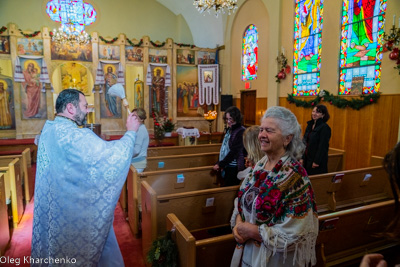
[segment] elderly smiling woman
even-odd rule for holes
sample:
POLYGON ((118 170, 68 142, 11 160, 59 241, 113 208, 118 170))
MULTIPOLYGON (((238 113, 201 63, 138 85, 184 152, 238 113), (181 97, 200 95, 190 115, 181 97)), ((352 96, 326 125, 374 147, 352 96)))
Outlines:
POLYGON ((304 145, 300 137, 301 129, 294 114, 286 108, 280 107, 271 107, 265 113, 262 119, 258 138, 262 149, 267 154, 255 166, 253 170, 247 175, 242 184, 235 200, 235 208, 232 216, 231 223, 237 244, 232 260, 231 266, 256 266, 307 266, 316 264, 315 247, 318 230, 318 219, 314 195, 310 181, 304 169, 298 161, 304 149, 304 145))

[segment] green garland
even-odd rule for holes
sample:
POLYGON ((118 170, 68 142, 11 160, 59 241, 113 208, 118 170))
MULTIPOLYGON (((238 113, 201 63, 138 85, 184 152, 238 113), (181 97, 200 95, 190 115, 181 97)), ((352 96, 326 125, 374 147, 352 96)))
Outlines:
POLYGON ((153 267, 176 267, 178 260, 178 254, 177 247, 171 237, 172 233, 171 231, 168 231, 164 237, 161 237, 154 241, 147 255, 147 260, 151 265, 153 267))
POLYGON ((0 28, 0 34, 2 34, 6 29, 7 31, 7 27, 3 26, 0 28))
POLYGON ((189 44, 178 43, 174 43, 180 47, 188 47, 193 48, 197 46, 189 44))
POLYGON ((112 44, 118 40, 118 37, 114 37, 113 39, 109 41, 105 39, 101 36, 99 36, 99 39, 107 44, 112 44))
POLYGON ((159 45, 150 40, 150 43, 155 47, 159 47, 157 48, 162 47, 167 43, 165 42, 164 42, 159 45))
POLYGON ((27 34, 21 31, 23 30, 19 29, 20 32, 24 37, 29 38, 35 37, 39 34, 40 34, 41 31, 36 31, 31 34, 27 34))
POLYGON ((140 47, 143 43, 143 39, 140 40, 138 44, 134 44, 132 41, 127 38, 126 37, 127 42, 132 46, 135 47, 140 47))
POLYGON ((381 94, 380 92, 372 94, 364 95, 360 95, 360 99, 354 99, 348 100, 338 96, 334 96, 327 91, 326 90, 322 90, 319 95, 312 100, 308 101, 296 99, 292 94, 288 94, 287 100, 289 103, 293 103, 298 107, 311 108, 315 106, 322 101, 326 101, 335 106, 339 108, 345 108, 349 107, 356 110, 359 110, 364 107, 371 104, 376 103, 379 98, 381 94))

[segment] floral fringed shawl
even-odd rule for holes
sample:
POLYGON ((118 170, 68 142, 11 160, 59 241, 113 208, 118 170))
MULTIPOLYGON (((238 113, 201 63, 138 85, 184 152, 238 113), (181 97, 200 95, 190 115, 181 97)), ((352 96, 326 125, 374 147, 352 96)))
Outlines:
POLYGON ((256 165, 243 182, 238 193, 238 197, 235 201, 235 209, 232 216, 231 223, 233 228, 239 213, 243 220, 258 225, 263 245, 254 240, 249 240, 244 244, 238 244, 233 257, 231 266, 238 266, 243 253, 243 266, 307 266, 316 264, 315 245, 318 232, 318 221, 316 205, 310 181, 304 169, 299 162, 288 156, 283 156, 270 172, 266 171, 264 167, 268 160, 266 155, 256 165))

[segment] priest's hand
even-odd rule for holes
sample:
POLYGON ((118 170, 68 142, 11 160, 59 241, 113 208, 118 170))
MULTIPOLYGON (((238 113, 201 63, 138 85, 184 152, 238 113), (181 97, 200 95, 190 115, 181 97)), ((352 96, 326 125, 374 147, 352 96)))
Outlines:
POLYGON ((134 113, 130 113, 132 114, 129 114, 127 119, 126 126, 126 127, 128 131, 137 131, 140 125, 140 123, 138 117, 134 113))

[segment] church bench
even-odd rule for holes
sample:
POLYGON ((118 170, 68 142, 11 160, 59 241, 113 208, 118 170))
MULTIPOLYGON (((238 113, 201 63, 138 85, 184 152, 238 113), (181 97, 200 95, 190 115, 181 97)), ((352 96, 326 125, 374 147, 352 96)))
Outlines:
POLYGON ((142 191, 141 195, 142 201, 142 242, 143 256, 146 257, 148 251, 153 241, 158 237, 165 234, 166 224, 166 217, 168 213, 172 213, 176 214, 189 230, 197 230, 211 228, 221 226, 225 226, 229 224, 233 208, 233 203, 238 191, 239 186, 224 187, 169 194, 158 194, 145 180, 141 184, 142 191), (211 198, 214 201, 211 203, 211 198))
POLYGON ((24 210, 23 198, 22 187, 21 171, 20 163, 21 165, 20 159, 16 158, 14 159, 0 159, 0 173, 4 173, 5 179, 5 192, 6 190, 5 196, 6 196, 5 200, 8 205, 11 201, 11 212, 13 220, 13 224, 14 228, 16 228, 22 217, 24 210))
POLYGON ((352 260, 360 258, 366 253, 373 253, 400 244, 399 242, 390 241, 382 237, 377 237, 376 234, 383 232, 393 217, 395 211, 394 204, 394 200, 386 201, 354 208, 319 216, 319 225, 320 229, 317 241, 317 266, 338 266, 352 260))
POLYGON ((333 148, 329 148, 328 153, 328 172, 332 172, 344 170, 345 162, 345 156, 346 154, 344 150, 337 149, 333 148))
POLYGON ((358 206, 379 201, 387 200, 392 198, 392 195, 387 175, 383 167, 376 166, 358 169, 309 176, 315 195, 318 211, 321 213, 329 211, 334 211, 352 206, 358 206), (334 175, 344 174, 340 182, 333 182, 334 175), (366 176, 370 176, 369 181, 364 181, 366 176))
POLYGON ((189 231, 183 223, 179 220, 175 214, 171 213, 167 215, 166 221, 167 230, 173 231, 172 238, 176 245, 178 250, 179 263, 181 267, 187 267, 202 266, 213 267, 230 266, 231 259, 236 245, 236 241, 231 233, 219 236, 211 237, 207 237, 203 239, 198 239, 193 235, 194 231, 189 231))
POLYGON ((23 151, 27 148, 30 148, 31 157, 32 163, 36 163, 37 155, 37 145, 35 145, 34 141, 35 139, 31 138, 33 139, 1 139, 0 142, 0 154, 4 152, 11 152, 16 151, 18 155, 20 152, 18 151, 23 151))
POLYGON ((221 144, 202 144, 204 145, 185 146, 181 146, 159 147, 149 147, 147 151, 147 156, 150 157, 163 156, 174 155, 191 154, 202 153, 215 152, 219 152, 221 147, 221 144))
POLYGON ((138 220, 136 219, 139 215, 141 204, 141 196, 140 185, 141 181, 146 181, 155 190, 160 194, 185 192, 187 191, 197 190, 220 187, 216 182, 216 176, 211 175, 212 166, 199 167, 179 169, 167 170, 163 171, 145 172, 138 174, 132 165, 129 171, 127 180, 128 186, 128 217, 132 232, 136 235, 138 232, 138 220), (184 181, 182 184, 177 182, 178 176, 184 177, 184 181))
POLYGON ((384 158, 379 156, 371 156, 370 161, 370 166, 383 166, 383 162, 384 158))
POLYGON ((19 158, 21 161, 21 172, 23 177, 24 187, 24 192, 25 202, 29 202, 33 196, 34 190, 34 172, 32 168, 31 157, 30 148, 26 148, 26 149, 22 151, 18 154, 6 155, 0 155, 0 159, 8 159, 19 158))
POLYGON ((5 193, 5 177, 4 173, 0 173, 0 256, 4 256, 4 255, 6 248, 9 243, 10 239, 10 231, 9 227, 8 216, 5 193))
POLYGON ((147 160, 147 166, 145 169, 146 172, 151 171, 163 170, 172 169, 187 168, 205 166, 210 166, 215 164, 218 160, 219 156, 219 152, 211 152, 207 153, 199 153, 195 154, 175 155, 168 156, 148 157, 147 160))
MULTIPOLYGON (((381 237, 375 237, 374 235, 384 230, 393 217, 387 214, 393 214, 394 210, 394 201, 391 200, 363 206, 318 216, 319 224, 319 231, 316 248, 317 254, 317 267, 322 266, 339 266, 344 263, 361 257, 366 253, 376 252, 399 244, 398 242, 390 241, 381 237)), ((203 239, 199 239, 195 237, 195 231, 190 230, 180 221, 176 215, 171 213, 167 215, 166 229, 173 232, 172 237, 177 247, 179 260, 181 267, 203 266, 229 266, 236 243, 232 234, 228 234, 216 237, 207 237, 203 239)))

